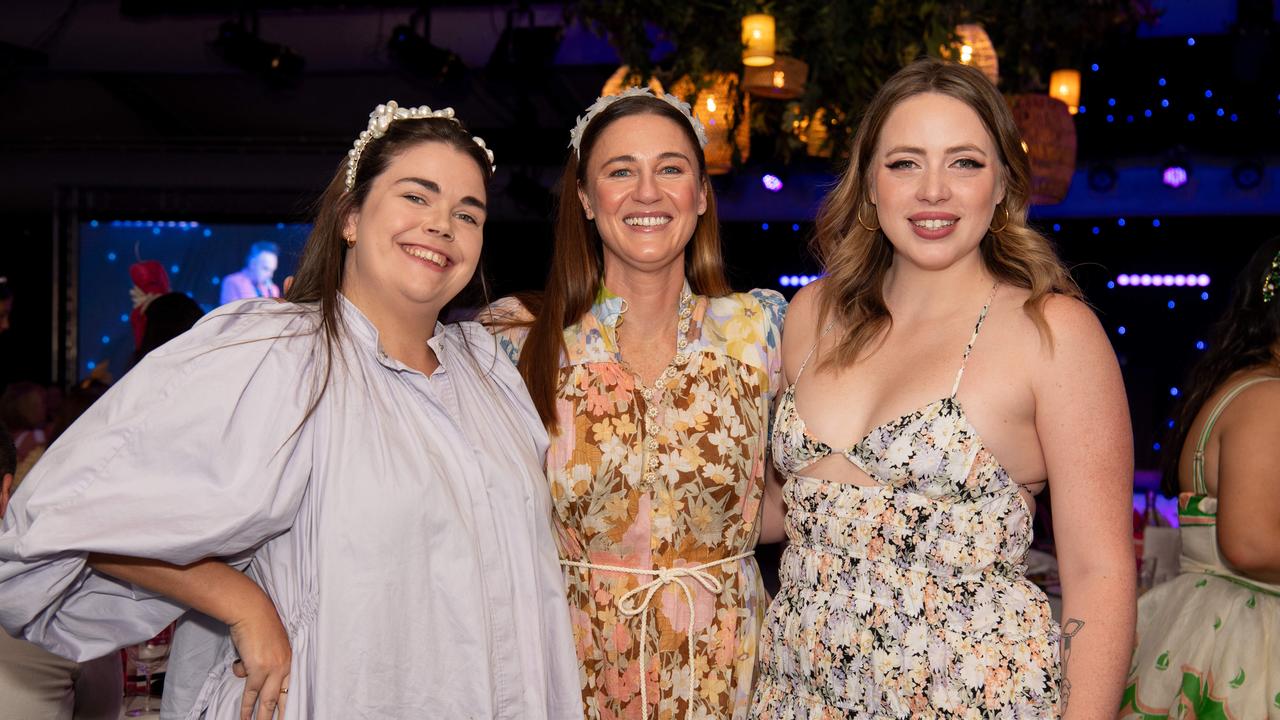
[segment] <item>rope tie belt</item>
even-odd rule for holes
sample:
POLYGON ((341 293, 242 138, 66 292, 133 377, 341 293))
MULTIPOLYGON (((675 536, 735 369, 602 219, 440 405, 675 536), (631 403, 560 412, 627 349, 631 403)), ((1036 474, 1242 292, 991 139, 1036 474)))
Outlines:
POLYGON ((706 570, 753 556, 754 550, 694 566, 644 569, 560 559, 561 566, 590 570, 623 573, 653 578, 614 600, 620 614, 629 618, 639 615, 641 619, 639 644, 640 650, 639 657, 641 666, 640 683, 642 706, 642 720, 648 720, 647 677, 647 658, 646 645, 648 622, 648 611, 652 599, 657 592, 669 584, 676 584, 684 594, 689 611, 689 621, 687 633, 690 697, 686 715, 687 720, 692 720, 696 682, 694 663, 695 638, 694 633, 696 611, 693 592, 685 580, 694 580, 712 595, 719 595, 723 589, 723 583, 706 570))

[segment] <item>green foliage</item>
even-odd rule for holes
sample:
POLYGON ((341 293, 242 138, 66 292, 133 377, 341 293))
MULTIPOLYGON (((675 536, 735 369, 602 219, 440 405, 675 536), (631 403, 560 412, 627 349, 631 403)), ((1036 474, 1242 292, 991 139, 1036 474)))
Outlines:
MULTIPOLYGON (((799 112, 808 116, 821 106, 843 120, 833 127, 831 142, 844 147, 862 110, 884 80, 912 59, 927 55, 937 56, 954 42, 953 27, 962 22, 982 22, 999 54, 1002 89, 1008 92, 1043 91, 1049 72, 1058 67, 1081 67, 1085 53, 1110 37, 1131 34, 1138 23, 1156 18, 1151 0, 1073 0, 1069 2, 1026 2, 1022 0, 770 0, 676 0, 672 2, 645 2, 641 0, 578 0, 569 4, 569 17, 580 19, 611 42, 624 63, 646 75, 655 72, 668 88, 673 80, 687 75, 696 79, 711 71, 741 72, 740 20, 746 14, 765 11, 776 18, 778 52, 804 60, 811 69, 799 112), (672 44, 676 51, 654 61, 650 30, 659 42, 672 44)), ((776 154, 784 158, 797 147, 794 139, 777 132, 786 111, 783 102, 753 99, 754 130, 771 129, 779 143, 776 154)))

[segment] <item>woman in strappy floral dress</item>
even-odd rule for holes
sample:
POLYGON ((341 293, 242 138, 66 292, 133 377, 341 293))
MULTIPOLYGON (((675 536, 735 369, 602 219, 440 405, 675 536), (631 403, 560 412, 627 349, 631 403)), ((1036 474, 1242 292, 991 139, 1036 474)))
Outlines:
POLYGON ((779 399, 771 446, 784 482, 786 550, 780 567, 782 588, 767 612, 753 715, 762 718, 1023 718, 1107 716, 1120 698, 1133 623, 1134 571, 1130 541, 1131 435, 1119 370, 1106 336, 1046 240, 1026 225, 1030 168, 1008 108, 991 83, 975 68, 923 59, 895 74, 872 100, 853 143, 851 165, 818 214, 816 244, 826 277, 796 294, 788 317, 782 356, 788 386, 779 399), (1043 593, 1024 577, 1033 497, 1052 482, 1066 625, 1060 630, 1043 593))
POLYGON ((642 719, 746 718, 766 597, 754 557, 765 474, 769 418, 780 375, 780 329, 785 302, 775 291, 730 292, 723 273, 713 195, 705 171, 702 130, 683 103, 635 89, 598 101, 577 125, 564 178, 551 274, 543 295, 500 301, 491 309, 502 339, 522 373, 551 436, 547 471, 579 658, 584 705, 588 717, 642 719))
POLYGON ((1280 406, 1280 240, 1279 236, 1261 244, 1235 284, 1228 309, 1213 331, 1208 348, 1192 373, 1165 460, 1164 493, 1178 497, 1182 551, 1178 576, 1144 594, 1138 602, 1138 640, 1119 718, 1126 720, 1164 720, 1168 718, 1280 719, 1280 506, 1275 499, 1280 486, 1279 464, 1280 406))

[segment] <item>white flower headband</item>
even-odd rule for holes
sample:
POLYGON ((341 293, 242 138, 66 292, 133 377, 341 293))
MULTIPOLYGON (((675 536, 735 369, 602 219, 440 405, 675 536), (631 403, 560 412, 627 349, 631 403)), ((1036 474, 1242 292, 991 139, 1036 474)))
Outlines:
POLYGON ((700 148, 706 148, 708 140, 703 124, 692 115, 690 105, 669 93, 658 95, 652 92, 649 88, 632 86, 615 95, 601 96, 587 109, 585 115, 579 117, 570 134, 571 139, 569 145, 580 159, 580 142, 587 126, 596 115, 615 102, 624 98, 642 96, 655 97, 668 103, 680 111, 689 121, 699 142, 700 148))
MULTIPOLYGON (((402 108, 393 100, 377 106, 370 114, 368 128, 360 133, 352 148, 348 153, 348 160, 345 184, 347 193, 354 188, 359 159, 366 145, 372 140, 383 136, 393 121, 407 119, 443 118, 459 123, 452 108, 434 110, 424 105, 413 108, 402 108)), ((491 172, 496 170, 493 153, 479 136, 471 138, 486 154, 491 166, 491 172)))

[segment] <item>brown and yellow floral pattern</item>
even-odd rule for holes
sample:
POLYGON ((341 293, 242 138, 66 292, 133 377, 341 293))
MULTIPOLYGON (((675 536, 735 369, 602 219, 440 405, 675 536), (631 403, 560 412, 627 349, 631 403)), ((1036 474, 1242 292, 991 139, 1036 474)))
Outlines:
MULTIPOLYGON (((780 332, 786 303, 777 292, 760 290, 716 298, 694 296, 684 362, 649 402, 638 379, 622 361, 615 330, 624 313, 623 301, 605 290, 583 320, 565 331, 567 354, 562 360, 557 415, 561 425, 548 453, 547 468, 562 559, 645 570, 698 566, 753 550, 757 538, 772 402, 780 381, 780 332), (656 455, 656 481, 646 479, 649 455, 656 455)), ((745 718, 748 710, 765 596, 756 561, 749 557, 706 569, 722 588, 715 594, 696 579, 683 579, 694 599, 692 619, 684 592, 674 581, 660 585, 647 607, 647 637, 639 637, 641 618, 622 615, 618 600, 653 577, 567 566, 565 574, 578 654, 582 662, 582 689, 588 718, 659 718, 745 718), (648 713, 641 708, 641 674, 647 683, 648 713), (695 649, 691 659, 687 647, 691 623, 695 649), (643 643, 648 667, 639 667, 643 643)), ((513 360, 517 359, 524 332, 516 328, 498 335, 513 360)), ((497 302, 494 312, 511 317, 524 311, 514 300, 497 302)))

